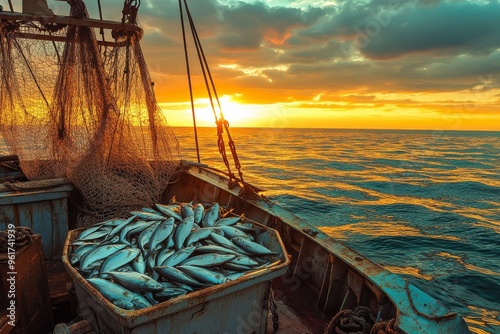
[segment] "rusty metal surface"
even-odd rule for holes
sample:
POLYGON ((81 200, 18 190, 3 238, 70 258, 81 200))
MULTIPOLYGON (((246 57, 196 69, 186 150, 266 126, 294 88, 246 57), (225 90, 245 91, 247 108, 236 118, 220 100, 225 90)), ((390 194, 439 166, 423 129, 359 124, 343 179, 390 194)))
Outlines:
POLYGON ((15 333, 48 333, 52 327, 53 318, 46 271, 44 265, 41 237, 40 235, 35 235, 33 241, 15 252, 15 274, 11 274, 12 270, 9 267, 7 253, 0 253, 0 307, 5 310, 12 300, 10 297, 11 287, 7 279, 14 277, 15 283, 15 289, 14 294, 16 318, 16 326, 11 330, 15 333))

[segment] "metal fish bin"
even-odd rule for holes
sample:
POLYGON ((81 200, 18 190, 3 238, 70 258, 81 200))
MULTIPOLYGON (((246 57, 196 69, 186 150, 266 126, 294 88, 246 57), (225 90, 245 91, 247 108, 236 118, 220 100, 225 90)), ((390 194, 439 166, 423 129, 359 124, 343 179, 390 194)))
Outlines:
POLYGON ((59 260, 62 254, 62 247, 69 230, 68 205, 68 199, 73 189, 72 183, 65 179, 48 179, 46 180, 40 180, 20 182, 7 182, 0 185, 0 230, 6 230, 9 224, 17 226, 23 226, 31 228, 33 232, 42 236, 42 243, 44 259, 55 259, 59 260))
POLYGON ((284 275, 290 263, 285 247, 277 231, 266 227, 259 226, 266 230, 259 235, 258 241, 271 250, 277 253, 276 257, 281 261, 274 266, 253 271, 232 281, 198 290, 152 306, 137 310, 125 310, 116 306, 110 302, 85 280, 69 261, 71 249, 70 245, 77 237, 83 229, 69 231, 64 247, 62 259, 65 266, 73 281, 78 302, 80 315, 89 322, 97 333, 123 334, 140 333, 211 333, 215 334, 224 333, 265 333, 268 315, 268 301, 272 279, 284 275))

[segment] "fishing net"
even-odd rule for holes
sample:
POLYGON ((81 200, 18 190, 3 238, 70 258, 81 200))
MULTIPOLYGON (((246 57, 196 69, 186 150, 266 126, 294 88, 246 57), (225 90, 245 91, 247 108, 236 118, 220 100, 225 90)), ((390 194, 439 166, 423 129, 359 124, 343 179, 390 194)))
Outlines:
MULTIPOLYGON (((86 26, 0 20, 0 129, 11 151, 19 156, 23 172, 30 179, 39 179, 65 177, 74 184, 82 198, 85 207, 80 208, 77 226, 82 226, 114 216, 128 213, 131 209, 157 202, 179 166, 180 156, 177 140, 157 104, 152 84, 139 41, 142 32, 129 30, 112 30, 113 42, 98 42, 94 28, 86 26)), ((88 13, 82 0, 72 0, 70 16, 77 18, 88 18, 88 13)))

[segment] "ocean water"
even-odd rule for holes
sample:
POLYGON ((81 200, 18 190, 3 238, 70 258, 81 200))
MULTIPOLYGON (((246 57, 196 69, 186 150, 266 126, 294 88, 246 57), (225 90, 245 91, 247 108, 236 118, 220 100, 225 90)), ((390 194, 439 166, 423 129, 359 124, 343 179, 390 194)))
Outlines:
MULTIPOLYGON (((435 298, 451 310, 462 314, 473 333, 500 333, 500 132, 461 132, 310 129, 273 129, 235 128, 230 131, 235 143, 245 180, 263 189, 267 197, 385 268, 402 276, 435 298)), ((198 130, 201 162, 221 169, 225 168, 217 148, 216 128, 202 128, 198 130)), ((196 161, 195 141, 192 128, 174 128, 184 160, 196 161)), ((0 142, 0 154, 9 153, 0 142)))
MULTIPOLYGON (((459 132, 311 129, 274 129, 236 128, 231 130, 241 164, 245 180, 265 190, 264 195, 333 237, 339 239, 360 253, 391 271, 399 274, 438 300, 448 308, 463 315, 473 333, 500 333, 500 132, 459 132)), ((225 169, 216 144, 216 132, 214 128, 198 129, 201 162, 225 169)), ((193 128, 175 128, 183 159, 196 161, 193 128)))

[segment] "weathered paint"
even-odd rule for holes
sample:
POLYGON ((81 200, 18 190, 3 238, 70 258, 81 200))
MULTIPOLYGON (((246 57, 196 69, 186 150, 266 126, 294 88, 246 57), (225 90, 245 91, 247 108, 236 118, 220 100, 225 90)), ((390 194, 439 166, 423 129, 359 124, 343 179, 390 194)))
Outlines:
POLYGON ((63 263, 73 280, 82 317, 91 323, 95 331, 101 333, 115 333, 119 334, 142 333, 265 333, 268 313, 268 297, 271 280, 284 274, 288 267, 290 261, 286 253, 284 245, 276 231, 269 229, 265 232, 261 240, 265 246, 277 253, 281 263, 273 267, 255 271, 230 282, 202 289, 171 300, 144 309, 132 311, 124 310, 115 306, 99 294, 69 263, 70 245, 82 230, 69 231, 63 251, 63 263))
POLYGON ((0 184, 0 230, 5 230, 9 224, 30 227, 34 233, 40 234, 42 238, 43 253, 45 259, 55 259, 59 260, 62 254, 62 247, 68 232, 68 199, 73 187, 66 179, 52 179, 54 180, 32 181, 0 184))

